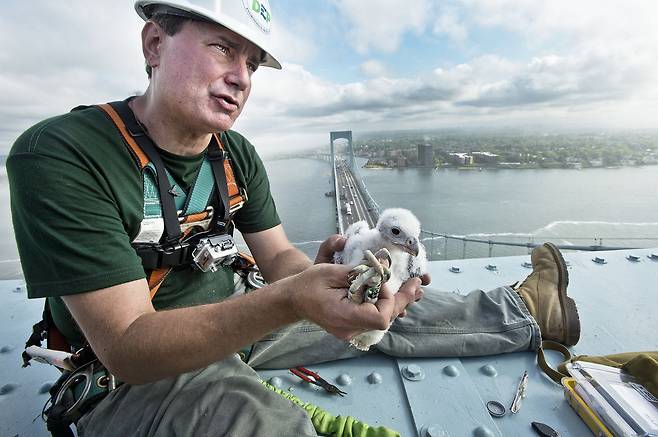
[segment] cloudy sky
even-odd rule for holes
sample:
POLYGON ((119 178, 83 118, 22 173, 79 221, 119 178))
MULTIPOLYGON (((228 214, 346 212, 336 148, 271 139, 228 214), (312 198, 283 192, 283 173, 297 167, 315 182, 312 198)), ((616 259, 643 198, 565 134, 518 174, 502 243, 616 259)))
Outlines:
MULTIPOLYGON (((282 71, 263 68, 256 72, 251 99, 234 129, 246 134, 263 154, 327 144, 330 130, 350 129, 356 132, 425 128, 524 127, 546 130, 565 128, 658 128, 658 0, 271 0, 275 54, 285 64, 282 71)), ((139 35, 142 23, 129 0, 4 0, 0 24, 0 151, 4 154, 21 131, 39 120, 68 110, 76 105, 118 100, 147 88, 139 35)))

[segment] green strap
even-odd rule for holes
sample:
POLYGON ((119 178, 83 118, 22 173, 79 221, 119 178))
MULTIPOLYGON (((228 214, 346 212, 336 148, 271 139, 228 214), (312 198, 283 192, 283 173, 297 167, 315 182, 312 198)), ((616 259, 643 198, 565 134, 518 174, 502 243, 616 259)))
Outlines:
POLYGON ((544 340, 538 350, 537 355, 537 361, 540 368, 556 383, 561 384, 562 377, 568 377, 568 375, 552 368, 546 361, 544 353, 544 350, 552 350, 560 352, 563 356, 565 362, 572 358, 570 351, 562 344, 552 341, 544 340))
MULTIPOLYGON (((168 170, 165 169, 168 180, 171 185, 172 189, 176 194, 174 197, 176 209, 180 211, 182 210, 184 215, 199 213, 204 211, 210 202, 210 198, 214 187, 214 180, 210 164, 207 159, 204 159, 190 194, 188 203, 188 196, 175 180, 168 170)), ((162 209, 157 182, 157 173, 154 165, 150 162, 144 169, 143 175, 144 195, 144 218, 158 218, 162 217, 162 209)))
POLYGON ((185 215, 204 211, 210 202, 210 200, 214 186, 214 178, 211 165, 207 158, 205 158, 198 173, 190 194, 189 200, 185 208, 185 215))
POLYGON ((383 426, 373 427, 357 420, 350 416, 334 416, 320 408, 310 403, 306 403, 295 396, 291 394, 278 389, 266 382, 261 380, 262 385, 288 399, 305 410, 309 416, 313 424, 316 431, 319 435, 328 435, 338 437, 400 437, 399 433, 383 426))
POLYGON ((149 163, 147 167, 144 168, 143 173, 144 208, 144 218, 158 218, 162 217, 162 210, 159 193, 158 188, 157 190, 156 173, 155 168, 149 163))

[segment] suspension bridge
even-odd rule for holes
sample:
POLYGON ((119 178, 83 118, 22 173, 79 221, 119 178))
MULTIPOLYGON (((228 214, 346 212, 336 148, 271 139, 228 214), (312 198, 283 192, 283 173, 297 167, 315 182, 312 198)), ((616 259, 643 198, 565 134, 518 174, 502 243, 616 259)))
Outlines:
MULTIPOLYGON (((333 191, 335 195, 336 229, 342 235, 349 225, 364 219, 371 228, 375 226, 381 209, 367 188, 361 177, 359 168, 356 163, 352 141, 352 131, 332 131, 330 135, 330 154, 322 154, 322 159, 328 160, 332 166, 333 182, 333 191), (339 154, 335 145, 335 140, 346 140, 347 146, 339 154)), ((477 245, 481 247, 478 253, 482 256, 492 257, 496 247, 508 247, 525 248, 528 252, 545 241, 532 235, 515 237, 518 241, 506 241, 447 234, 433 230, 421 229, 421 240, 425 244, 430 260, 464 258, 473 251, 466 250, 469 245, 477 245)), ((561 250, 590 251, 629 250, 637 247, 632 245, 604 244, 604 238, 596 236, 590 237, 569 237, 570 241, 581 241, 588 244, 556 244, 561 250)), ((632 241, 652 242, 654 247, 658 242, 658 237, 619 237, 611 238, 606 236, 605 240, 621 241, 625 243, 632 241)))

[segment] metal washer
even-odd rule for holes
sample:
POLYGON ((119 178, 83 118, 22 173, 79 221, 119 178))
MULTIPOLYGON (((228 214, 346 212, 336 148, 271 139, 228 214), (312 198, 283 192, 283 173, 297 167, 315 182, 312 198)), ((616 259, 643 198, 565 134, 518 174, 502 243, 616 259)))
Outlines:
POLYGON ((505 416, 506 412, 506 410, 505 406, 501 403, 497 401, 488 401, 486 404, 487 409, 491 416, 496 417, 501 417, 505 416))

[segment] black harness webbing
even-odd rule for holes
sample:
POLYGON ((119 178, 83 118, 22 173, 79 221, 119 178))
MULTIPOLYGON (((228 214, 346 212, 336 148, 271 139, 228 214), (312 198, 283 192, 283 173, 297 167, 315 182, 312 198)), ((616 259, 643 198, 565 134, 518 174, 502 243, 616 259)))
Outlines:
POLYGON ((224 166, 224 161, 226 158, 226 151, 219 148, 218 141, 214 134, 208 149, 207 156, 212 168, 215 181, 215 186, 218 191, 220 202, 222 206, 222 215, 215 223, 220 232, 225 232, 230 216, 230 211, 228 187, 224 166))
POLYGON ((165 243, 172 245, 178 243, 182 235, 178 219, 173 193, 167 175, 164 164, 151 139, 144 131, 126 101, 118 101, 109 103, 119 115, 125 124, 127 130, 147 156, 156 168, 156 172, 157 182, 163 214, 165 233, 165 243))

